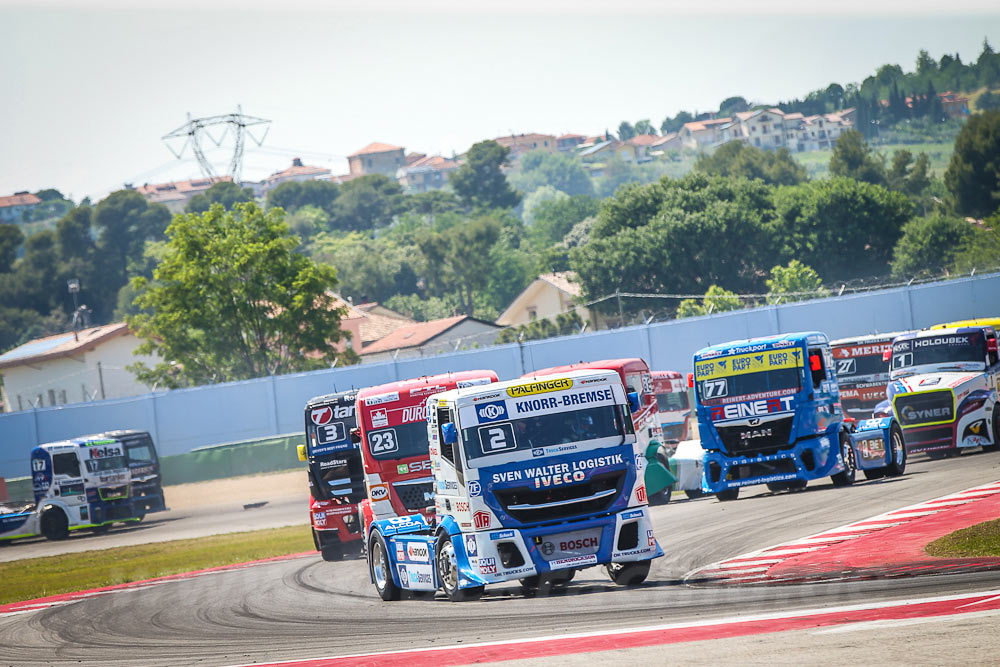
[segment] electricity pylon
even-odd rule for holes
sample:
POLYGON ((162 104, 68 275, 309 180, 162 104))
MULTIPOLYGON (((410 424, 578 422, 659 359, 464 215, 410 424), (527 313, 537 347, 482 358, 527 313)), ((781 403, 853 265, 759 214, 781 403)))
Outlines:
POLYGON ((187 147, 190 147, 204 175, 210 179, 218 176, 204 152, 203 141, 206 136, 216 147, 221 146, 229 134, 233 135, 234 147, 228 171, 234 182, 240 183, 245 141, 248 136, 257 146, 261 146, 269 130, 270 120, 245 115, 238 105, 236 113, 194 118, 188 113, 188 123, 162 137, 168 148, 178 159, 182 157, 187 147), (170 140, 184 139, 179 151, 175 150, 170 140), (259 138, 249 129, 255 127, 264 131, 259 138), (221 134, 214 135, 210 129, 221 128, 221 134))

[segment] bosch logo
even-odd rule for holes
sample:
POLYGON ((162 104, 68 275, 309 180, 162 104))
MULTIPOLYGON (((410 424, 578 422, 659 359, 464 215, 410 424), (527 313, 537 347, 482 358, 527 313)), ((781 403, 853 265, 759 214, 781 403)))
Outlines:
POLYGON ((595 548, 599 546, 599 541, 597 537, 587 537, 589 538, 573 539, 560 542, 560 551, 567 551, 580 550, 590 548, 595 548))

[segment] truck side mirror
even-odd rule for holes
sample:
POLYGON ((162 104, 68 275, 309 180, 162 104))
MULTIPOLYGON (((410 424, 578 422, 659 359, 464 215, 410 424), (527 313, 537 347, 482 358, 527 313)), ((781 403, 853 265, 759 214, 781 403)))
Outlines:
POLYGON ((359 444, 361 441, 360 432, 359 428, 356 427, 351 429, 349 435, 350 435, 350 439, 353 444, 359 444))
POLYGON ((640 408, 640 405, 638 392, 629 392, 627 395, 630 411, 633 413, 637 412, 640 408))
POLYGON ((443 424, 441 428, 442 439, 444 444, 453 445, 457 442, 457 429, 454 423, 448 422, 443 424))
POLYGON ((892 350, 890 349, 886 349, 883 353, 882 357, 882 361, 887 363, 891 361, 892 350))
POLYGON ((822 360, 820 354, 812 354, 809 356, 810 364, 810 370, 815 372, 822 370, 822 360))
POLYGON ((297 447, 298 461, 307 461, 307 457, 306 446, 305 444, 299 444, 297 447))
POLYGON ((998 342, 996 338, 987 339, 987 351, 990 352, 994 352, 994 353, 998 352, 998 342))
POLYGON ((688 388, 694 388, 694 373, 690 371, 687 375, 687 384, 688 388))

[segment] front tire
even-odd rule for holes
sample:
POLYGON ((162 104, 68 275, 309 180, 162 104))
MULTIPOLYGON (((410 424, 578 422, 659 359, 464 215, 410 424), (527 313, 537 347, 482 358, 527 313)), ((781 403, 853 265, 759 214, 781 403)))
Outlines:
POLYGON ((50 507, 44 511, 41 517, 40 522, 41 533, 46 539, 56 541, 68 539, 68 519, 64 512, 57 507, 50 507))
POLYGON ((717 499, 722 502, 735 501, 739 497, 740 487, 732 487, 716 493, 717 499))
POLYGON ((984 452, 993 452, 1000 451, 1000 404, 995 404, 993 408, 992 427, 993 444, 981 447, 984 452))
POLYGON ((890 448, 892 460, 885 469, 885 473, 890 477, 897 477, 902 476, 905 472, 907 461, 907 457, 905 445, 901 428, 897 424, 893 424, 890 430, 890 448))
POLYGON ((856 466, 854 456, 854 450, 849 437, 844 430, 839 432, 839 441, 841 452, 841 456, 846 470, 831 476, 834 487, 842 487, 852 485, 856 478, 856 466))
POLYGON ((636 586, 642 584, 646 579, 650 570, 651 562, 647 561, 624 563, 607 563, 606 568, 608 573, 613 582, 617 585, 624 586, 636 586))
POLYGON ((479 586, 463 589, 459 587, 460 576, 457 557, 452 540, 447 534, 441 534, 436 545, 436 557, 437 573, 442 588, 448 599, 454 602, 478 600, 484 592, 484 586, 479 586))
POLYGON ((649 498, 649 505, 657 505, 669 503, 672 495, 672 486, 668 486, 663 490, 654 495, 649 498))
POLYGON ((690 490, 685 490, 685 494, 688 499, 695 499, 703 497, 705 495, 703 491, 695 489, 688 489, 690 490))
POLYGON ((369 541, 369 568, 376 590, 383 601, 393 601, 400 599, 400 588, 395 585, 389 567, 389 560, 385 542, 381 534, 375 530, 369 541))

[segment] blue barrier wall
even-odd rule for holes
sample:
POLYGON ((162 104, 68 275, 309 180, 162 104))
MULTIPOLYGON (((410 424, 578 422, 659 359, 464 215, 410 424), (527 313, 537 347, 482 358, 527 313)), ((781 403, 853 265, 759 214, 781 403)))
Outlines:
POLYGON ((29 451, 37 444, 115 428, 133 428, 151 431, 161 455, 181 454, 202 446, 297 432, 303 429, 303 406, 310 397, 326 393, 448 371, 492 368, 503 379, 511 379, 535 369, 584 360, 636 356, 644 357, 653 369, 689 370, 693 352, 704 346, 730 340, 802 330, 822 330, 832 338, 926 327, 939 322, 982 316, 1000 316, 1000 273, 943 282, 720 314, 435 356, 370 364, 150 394, 144 396, 0 414, 0 477, 26 476, 29 451))

